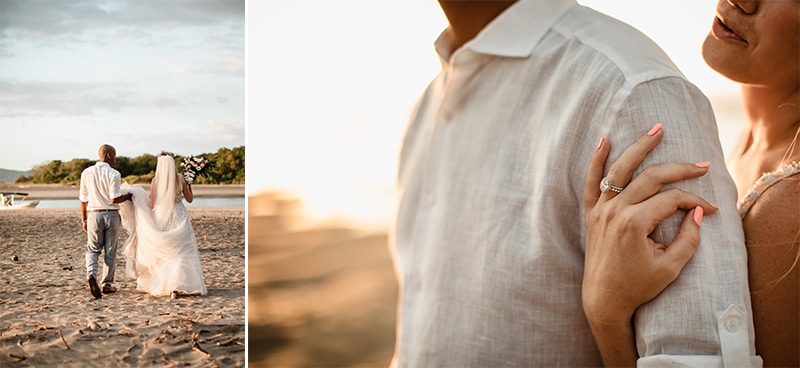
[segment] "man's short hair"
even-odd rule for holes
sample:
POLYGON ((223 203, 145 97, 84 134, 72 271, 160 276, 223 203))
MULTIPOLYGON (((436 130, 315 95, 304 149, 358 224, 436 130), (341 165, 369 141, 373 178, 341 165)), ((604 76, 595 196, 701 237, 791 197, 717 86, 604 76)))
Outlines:
POLYGON ((114 153, 112 154, 116 155, 116 151, 114 147, 110 145, 106 144, 102 144, 104 145, 101 145, 98 151, 98 153, 101 159, 105 158, 109 153, 114 153))

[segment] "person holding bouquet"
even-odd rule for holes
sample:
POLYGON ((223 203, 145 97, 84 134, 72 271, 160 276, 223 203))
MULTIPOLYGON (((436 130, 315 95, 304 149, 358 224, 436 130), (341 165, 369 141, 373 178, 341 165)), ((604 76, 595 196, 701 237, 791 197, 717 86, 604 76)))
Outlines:
POLYGON ((183 174, 187 182, 190 184, 199 176, 204 176, 208 177, 208 172, 213 166, 213 162, 205 158, 201 157, 196 157, 190 156, 183 159, 182 165, 184 170, 183 174))
POLYGON ((124 206, 122 210, 123 225, 131 234, 124 248, 128 259, 127 268, 128 274, 137 279, 137 290, 145 291, 156 296, 170 295, 173 299, 181 295, 204 295, 208 293, 203 278, 203 272, 198 253, 198 248, 188 212, 182 201, 193 202, 193 194, 189 179, 177 172, 174 159, 169 153, 161 153, 158 158, 155 175, 152 181, 149 196, 141 186, 133 186, 128 188, 134 195, 133 205, 124 206))

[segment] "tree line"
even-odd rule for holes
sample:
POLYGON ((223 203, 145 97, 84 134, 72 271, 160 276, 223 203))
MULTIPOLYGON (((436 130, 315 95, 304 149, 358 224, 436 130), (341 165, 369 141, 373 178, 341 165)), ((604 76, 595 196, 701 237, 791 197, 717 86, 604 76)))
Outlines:
MULTIPOLYGON (((205 153, 193 156, 207 158, 215 164, 209 172, 209 177, 200 176, 195 179, 194 184, 245 184, 245 147, 241 146, 232 149, 222 148, 215 153, 205 153)), ((82 158, 78 158, 66 162, 55 160, 39 165, 33 168, 29 177, 23 176, 17 179, 16 183, 53 184, 63 184, 68 185, 79 184, 82 171, 88 167, 94 165, 96 161, 82 158)), ((132 158, 117 155, 115 167, 121 174, 122 182, 135 183, 148 183, 153 179, 158 156, 149 154, 145 154, 132 158)), ((184 156, 173 154, 178 171, 182 171, 182 164, 184 156)))

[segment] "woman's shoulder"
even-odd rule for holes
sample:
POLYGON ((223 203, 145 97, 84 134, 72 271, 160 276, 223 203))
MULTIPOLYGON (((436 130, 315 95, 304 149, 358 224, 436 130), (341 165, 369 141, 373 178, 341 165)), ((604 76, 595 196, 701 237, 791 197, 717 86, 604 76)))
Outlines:
POLYGON ((786 289, 795 290, 797 286, 798 258, 800 254, 800 189, 800 175, 793 175, 782 179, 772 185, 759 196, 743 219, 743 226, 747 248, 750 287, 752 293, 775 292, 786 289))
POLYGON ((800 187, 800 175, 795 174, 781 179, 772 184, 759 195, 752 203, 742 219, 747 244, 751 251, 756 249, 767 250, 771 259, 784 258, 780 255, 785 253, 793 260, 797 249, 796 245, 800 240, 800 187))
POLYGON ((756 347, 767 362, 768 358, 774 362, 785 362, 777 365, 797 366, 796 353, 792 359, 790 351, 798 346, 798 315, 785 311, 797 311, 800 306, 797 291, 800 285, 800 210, 800 174, 783 177, 771 185, 759 195, 743 218, 743 225, 747 247, 749 283, 752 299, 756 335, 761 337, 756 343, 756 347))

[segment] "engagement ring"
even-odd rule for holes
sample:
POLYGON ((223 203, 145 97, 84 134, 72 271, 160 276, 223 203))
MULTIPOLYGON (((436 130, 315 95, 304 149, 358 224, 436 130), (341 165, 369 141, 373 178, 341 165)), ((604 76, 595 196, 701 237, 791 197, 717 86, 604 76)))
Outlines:
POLYGON ((624 188, 615 186, 610 183, 610 179, 607 177, 605 177, 601 180, 600 185, 600 190, 603 194, 604 193, 608 191, 612 191, 617 193, 621 193, 624 188))

